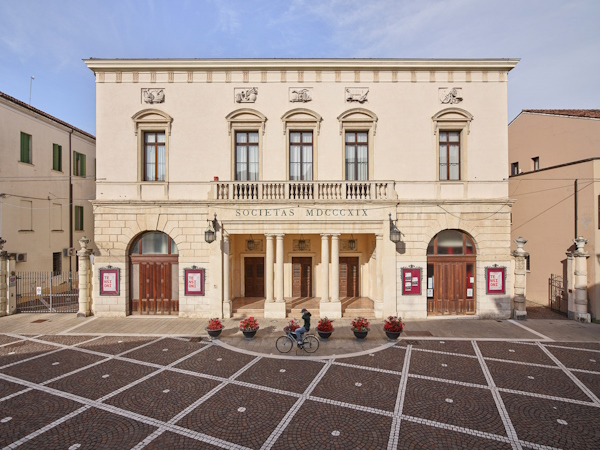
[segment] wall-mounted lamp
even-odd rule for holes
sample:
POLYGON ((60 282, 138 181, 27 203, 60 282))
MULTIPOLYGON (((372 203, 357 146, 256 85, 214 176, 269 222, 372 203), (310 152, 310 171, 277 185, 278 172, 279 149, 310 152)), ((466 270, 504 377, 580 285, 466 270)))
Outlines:
POLYGON ((252 236, 253 235, 250 235, 250 239, 247 242, 247 247, 248 251, 253 251, 255 247, 255 242, 252 236))
POLYGON ((209 222, 209 226, 205 232, 205 241, 209 244, 210 244, 216 240, 216 228, 218 223, 217 219, 217 215, 218 214, 214 213, 214 218, 213 220, 207 219, 207 222, 209 222))
POLYGON ((401 241, 401 233, 398 229, 396 225, 397 220, 392 220, 392 216, 390 212, 389 214, 390 228, 390 240, 396 244, 401 241))
POLYGON ((306 247, 306 242, 303 236, 304 235, 301 235, 301 239, 298 242, 298 247, 300 251, 304 251, 306 247))
POLYGON ((348 246, 349 250, 354 251, 356 248, 356 241, 353 236, 354 235, 351 235, 351 239, 348 242, 348 246))

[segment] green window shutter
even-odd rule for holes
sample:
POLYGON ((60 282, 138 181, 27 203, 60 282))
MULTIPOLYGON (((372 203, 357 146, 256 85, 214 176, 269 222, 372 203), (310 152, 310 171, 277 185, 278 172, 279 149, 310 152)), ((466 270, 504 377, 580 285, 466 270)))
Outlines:
POLYGON ((77 152, 75 151, 73 151, 72 166, 73 164, 73 175, 77 175, 77 152))
POLYGON ((62 146, 58 145, 58 168, 57 170, 61 172, 62 172, 62 146))
POLYGON ((21 132, 21 139, 20 160, 22 162, 29 163, 29 137, 30 136, 25 133, 21 132))
POLYGON ((53 170, 58 171, 60 171, 60 157, 59 152, 60 146, 56 144, 53 144, 53 170))
POLYGON ((81 167, 80 176, 85 177, 86 177, 86 155, 82 154, 80 155, 81 161, 81 167))

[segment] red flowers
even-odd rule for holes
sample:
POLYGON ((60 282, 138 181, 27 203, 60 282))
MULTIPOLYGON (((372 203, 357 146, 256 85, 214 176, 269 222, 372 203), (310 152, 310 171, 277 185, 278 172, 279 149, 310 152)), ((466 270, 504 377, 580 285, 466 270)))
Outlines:
POLYGON ((331 320, 326 317, 320 319, 317 326, 317 330, 323 332, 331 332, 333 331, 332 320, 331 320))
POLYGON ((251 316, 240 321, 240 330, 245 331, 254 331, 259 329, 259 324, 257 320, 253 317, 251 316))
POLYGON ((352 323, 351 327, 352 331, 369 331, 369 327, 370 323, 366 318, 362 317, 358 317, 352 321, 352 323))
POLYGON ((208 323, 207 330, 219 330, 223 328, 223 325, 220 319, 218 318, 211 318, 208 323))
POLYGON ((293 319, 291 320, 290 320, 287 327, 286 327, 290 332, 294 332, 296 329, 300 328, 299 324, 293 319))
POLYGON ((384 327, 384 331, 393 332, 402 332, 403 330, 404 324, 402 321, 401 317, 395 316, 390 316, 385 320, 384 327))

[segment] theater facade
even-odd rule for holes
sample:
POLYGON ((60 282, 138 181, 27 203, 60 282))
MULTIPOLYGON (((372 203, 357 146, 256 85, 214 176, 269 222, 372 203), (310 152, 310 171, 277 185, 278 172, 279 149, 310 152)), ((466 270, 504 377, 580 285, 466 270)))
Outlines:
POLYGON ((517 59, 458 60, 354 59, 92 59, 84 61, 95 74, 97 114, 97 199, 93 202, 97 251, 94 259, 92 309, 96 316, 173 315, 184 317, 226 317, 250 315, 278 318, 294 316, 305 306, 316 316, 341 317, 363 315, 379 318, 398 314, 405 318, 460 316, 509 318, 513 280, 510 249, 510 200, 508 196, 507 78, 517 59))

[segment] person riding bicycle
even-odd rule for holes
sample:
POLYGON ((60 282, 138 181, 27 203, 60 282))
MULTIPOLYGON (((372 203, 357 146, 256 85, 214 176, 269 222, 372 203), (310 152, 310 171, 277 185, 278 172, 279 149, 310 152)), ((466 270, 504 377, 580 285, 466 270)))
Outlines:
POLYGON ((310 330, 310 321, 311 313, 305 308, 303 308, 301 312, 302 312, 302 318, 304 321, 304 325, 301 327, 295 330, 298 346, 300 348, 302 348, 302 335, 310 330))

